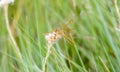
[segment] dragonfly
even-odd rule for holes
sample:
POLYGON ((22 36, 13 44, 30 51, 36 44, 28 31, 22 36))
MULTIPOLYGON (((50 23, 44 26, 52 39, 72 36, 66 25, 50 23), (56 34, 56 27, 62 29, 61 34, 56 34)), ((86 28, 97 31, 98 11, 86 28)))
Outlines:
POLYGON ((44 38, 46 38, 48 43, 52 43, 53 41, 53 43, 58 40, 58 39, 62 37, 66 39, 69 43, 73 45, 74 43, 70 37, 71 36, 69 36, 72 31, 69 27, 69 25, 73 23, 73 20, 68 20, 67 23, 66 23, 63 25, 59 24, 62 25, 57 28, 52 32, 46 33, 45 35, 46 37, 44 38))

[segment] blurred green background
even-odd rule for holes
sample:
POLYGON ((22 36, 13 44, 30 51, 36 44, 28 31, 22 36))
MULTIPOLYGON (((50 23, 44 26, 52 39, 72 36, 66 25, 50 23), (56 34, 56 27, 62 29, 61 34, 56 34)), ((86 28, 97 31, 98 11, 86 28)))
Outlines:
POLYGON ((47 47, 46 42, 44 37, 45 33, 53 32, 54 30, 58 28, 62 30, 64 32, 65 36, 53 45, 52 48, 51 53, 47 61, 46 68, 46 72, 119 72, 120 70, 120 32, 115 29, 120 26, 120 16, 118 12, 117 13, 117 8, 118 8, 120 12, 120 0, 15 0, 14 4, 10 4, 8 9, 10 25, 11 30, 22 55, 22 61, 17 55, 17 53, 14 45, 10 39, 6 26, 4 17, 4 13, 3 8, 0 8, 0 72, 41 72, 42 67, 45 56, 47 51, 47 47), (117 3, 116 4, 113 2, 117 1, 117 3))

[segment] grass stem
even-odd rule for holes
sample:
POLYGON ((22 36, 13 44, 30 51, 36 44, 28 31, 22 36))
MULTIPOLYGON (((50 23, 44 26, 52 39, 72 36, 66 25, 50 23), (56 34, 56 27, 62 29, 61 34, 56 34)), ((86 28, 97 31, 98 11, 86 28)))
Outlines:
POLYGON ((21 60, 22 58, 18 45, 17 47, 17 45, 15 40, 13 36, 9 25, 8 12, 8 5, 6 5, 4 6, 5 18, 6 26, 11 40, 13 43, 15 47, 16 52, 20 58, 21 60))
POLYGON ((43 65, 42 69, 43 67, 42 72, 45 72, 45 67, 47 63, 48 58, 51 52, 51 47, 52 49, 51 45, 48 44, 48 49, 43 63, 43 65))

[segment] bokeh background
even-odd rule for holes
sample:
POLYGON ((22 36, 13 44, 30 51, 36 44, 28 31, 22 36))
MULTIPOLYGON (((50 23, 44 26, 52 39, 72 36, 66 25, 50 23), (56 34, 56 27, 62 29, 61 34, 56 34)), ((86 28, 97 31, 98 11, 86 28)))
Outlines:
POLYGON ((14 4, 10 4, 8 9, 10 26, 12 33, 19 48, 20 52, 23 58, 19 60, 18 53, 15 48, 15 47, 10 38, 6 27, 4 16, 4 12, 3 8, 0 8, 0 72, 41 72, 42 67, 44 59, 46 55, 47 49, 46 41, 44 37, 46 33, 48 33, 52 32, 56 29, 60 29, 64 34, 63 37, 52 46, 51 53, 47 61, 46 68, 46 72, 119 72, 120 70, 120 33, 119 29, 120 23, 120 0, 15 0, 14 4))

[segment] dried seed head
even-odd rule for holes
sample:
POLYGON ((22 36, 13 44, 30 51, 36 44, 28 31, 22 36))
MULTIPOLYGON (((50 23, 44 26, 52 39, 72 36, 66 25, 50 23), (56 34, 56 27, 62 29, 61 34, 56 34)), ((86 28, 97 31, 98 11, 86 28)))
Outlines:
POLYGON ((62 37, 62 36, 58 30, 55 30, 54 32, 46 34, 45 37, 46 40, 48 44, 53 44, 62 37))
POLYGON ((14 0, 0 0, 0 7, 2 7, 11 3, 14 3, 14 0))

